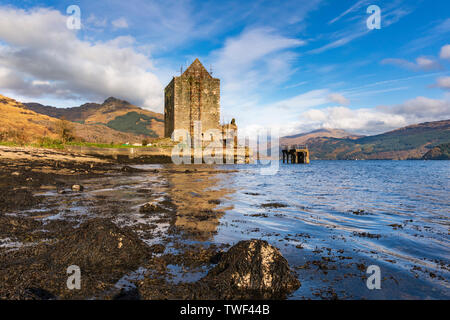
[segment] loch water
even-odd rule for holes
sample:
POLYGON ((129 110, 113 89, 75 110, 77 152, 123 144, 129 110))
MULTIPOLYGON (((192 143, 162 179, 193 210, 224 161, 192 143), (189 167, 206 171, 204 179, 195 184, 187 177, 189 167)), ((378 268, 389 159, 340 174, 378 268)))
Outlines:
MULTIPOLYGON (((84 193, 61 195, 51 191, 44 194, 48 199, 46 206, 58 206, 57 214, 48 216, 43 219, 64 219, 82 222, 101 215, 111 218, 117 225, 133 227, 146 244, 165 243, 165 253, 175 253, 180 244, 231 245, 241 240, 258 238, 265 240, 279 249, 299 278, 302 286, 287 298, 296 299, 450 299, 450 202, 449 191, 450 161, 312 161, 309 165, 278 163, 271 175, 262 174, 263 165, 216 165, 212 166, 138 165, 133 167, 148 170, 126 175, 108 176, 80 181, 85 187, 84 193), (139 208, 147 202, 167 201, 168 198, 176 205, 175 218, 169 223, 159 221, 154 217, 140 213, 139 208), (369 266, 377 266, 380 271, 381 289, 371 289, 367 286, 369 266), (190 231, 191 236, 170 233, 171 228, 190 231), (159 224, 146 233, 144 224, 159 224), (191 213, 196 211, 206 212, 200 219, 191 213)), ((170 282, 197 281, 208 272, 207 268, 190 271, 179 265, 172 265, 167 268, 173 273, 170 282)), ((133 278, 132 273, 123 279, 133 278)))

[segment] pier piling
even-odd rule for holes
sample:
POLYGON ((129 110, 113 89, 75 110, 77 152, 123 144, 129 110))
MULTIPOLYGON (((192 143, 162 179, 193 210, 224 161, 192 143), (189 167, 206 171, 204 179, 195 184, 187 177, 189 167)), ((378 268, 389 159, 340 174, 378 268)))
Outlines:
POLYGON ((290 163, 297 164, 301 163, 304 164, 308 164, 310 163, 309 156, 309 150, 307 146, 305 145, 284 145, 286 146, 282 146, 282 155, 283 163, 290 163))

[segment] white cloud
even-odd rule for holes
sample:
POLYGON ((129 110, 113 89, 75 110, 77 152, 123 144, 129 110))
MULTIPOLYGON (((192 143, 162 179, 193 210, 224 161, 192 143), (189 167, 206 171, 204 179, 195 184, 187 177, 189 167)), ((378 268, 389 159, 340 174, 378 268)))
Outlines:
POLYGON ((221 78, 221 99, 222 113, 226 118, 228 114, 246 113, 242 110, 260 104, 266 90, 271 90, 288 79, 295 70, 292 65, 297 56, 291 49, 306 44, 302 40, 286 37, 277 33, 272 29, 266 28, 246 29, 238 36, 227 39, 221 49, 214 51, 207 60, 211 61, 214 69, 214 76, 221 78))
MULTIPOLYGON (((408 125, 437 120, 450 119, 450 96, 441 100, 419 97, 394 106, 381 106, 374 108, 365 108, 353 109, 342 106, 336 106, 321 108, 319 107, 326 103, 326 99, 329 94, 328 90, 324 89, 310 92, 289 100, 288 106, 295 101, 304 106, 303 111, 299 113, 277 113, 276 108, 280 103, 274 104, 262 110, 255 118, 255 122, 243 129, 242 132, 253 138, 257 131, 269 128, 277 130, 283 136, 307 132, 321 128, 342 129, 353 133, 369 135, 381 133, 408 125), (322 96, 324 100, 317 99, 312 100, 313 95, 318 98, 322 96)), ((295 110, 291 105, 291 111, 295 110)))
POLYGON ((330 128, 343 129, 351 132, 355 132, 365 134, 369 134, 403 126, 406 124, 405 120, 402 116, 374 111, 373 109, 350 109, 346 107, 331 107, 321 110, 307 110, 301 117, 303 121, 302 126, 312 129, 323 128, 330 128))
POLYGON ((441 49, 440 54, 440 58, 443 59, 450 59, 450 44, 448 44, 444 46, 441 49))
POLYGON ((395 65, 407 69, 414 71, 431 71, 442 70, 442 66, 435 60, 431 58, 423 57, 417 57, 414 63, 404 59, 396 59, 394 58, 382 59, 381 64, 395 65))
POLYGON ((80 40, 74 30, 66 29, 66 17, 56 10, 42 9, 28 11, 10 8, 0 7, 0 42, 0 74, 0 83, 4 90, 32 99, 42 97, 53 97, 61 99, 76 99, 100 101, 109 96, 115 96, 139 105, 162 111, 162 85, 157 77, 151 60, 146 56, 137 52, 132 46, 134 40, 130 37, 120 37, 108 42, 91 42, 80 40))
POLYGON ((240 135, 254 136, 257 130, 270 128, 278 130, 282 136, 294 133, 298 133, 296 118, 305 110, 323 105, 329 103, 328 95, 330 94, 329 89, 319 89, 306 92, 293 97, 272 103, 260 104, 254 102, 246 108, 246 112, 242 113, 250 116, 242 123, 238 123, 240 135))
POLYGON ((107 25, 107 19, 105 18, 102 19, 91 13, 86 20, 86 24, 83 24, 83 28, 87 28, 86 27, 90 29, 93 28, 105 28, 107 25))
MULTIPOLYGON (((227 76, 231 73, 235 73, 242 72, 242 68, 247 69, 256 67, 255 63, 261 63, 262 60, 269 55, 275 53, 291 48, 297 47, 306 44, 302 40, 285 37, 275 33, 272 29, 259 28, 245 31, 237 37, 227 39, 223 48, 212 54, 216 56, 216 66, 220 72, 227 76)), ((271 59, 270 62, 274 61, 279 64, 281 60, 271 59)))
POLYGON ((442 100, 432 99, 425 97, 419 97, 407 101, 402 104, 390 107, 379 107, 378 110, 383 110, 392 114, 400 115, 406 119, 411 123, 437 120, 450 118, 450 101, 446 100, 442 100))
POLYGON ((128 28, 128 23, 126 19, 122 17, 117 19, 111 22, 114 27, 119 29, 128 28))
POLYGON ((352 109, 345 107, 331 107, 323 109, 311 109, 304 112, 300 117, 297 127, 297 132, 304 132, 319 128, 328 128, 343 129, 352 132, 363 134, 376 134, 397 128, 409 125, 423 122, 441 120, 450 118, 450 101, 446 100, 437 100, 424 97, 418 97, 399 105, 370 109, 366 108, 352 109))
POLYGON ((440 88, 450 90, 450 77, 448 76, 446 77, 441 77, 437 79, 437 83, 436 86, 440 88))
POLYGON ((341 94, 337 93, 333 93, 329 95, 328 98, 331 102, 333 102, 337 103, 341 105, 346 105, 350 104, 350 101, 345 97, 341 94))
POLYGON ((420 69, 427 70, 440 69, 441 67, 437 62, 431 59, 423 57, 418 57, 416 60, 417 65, 420 69))

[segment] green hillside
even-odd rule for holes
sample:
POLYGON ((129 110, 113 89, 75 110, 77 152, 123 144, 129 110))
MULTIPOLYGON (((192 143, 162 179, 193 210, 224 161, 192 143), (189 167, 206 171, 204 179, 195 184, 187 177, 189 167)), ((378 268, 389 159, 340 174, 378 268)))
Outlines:
POLYGON ((424 160, 450 160, 450 143, 446 143, 437 146, 432 149, 426 153, 423 157, 424 160))
POLYGON ((450 120, 430 122, 406 127, 382 134, 373 136, 369 136, 356 139, 322 138, 310 139, 308 143, 311 153, 312 159, 420 159, 430 150, 437 146, 450 142, 450 120))
POLYGON ((150 137, 157 138, 158 136, 156 132, 150 129, 151 125, 151 121, 154 120, 159 122, 163 122, 162 120, 155 117, 144 115, 133 111, 121 116, 116 117, 114 120, 109 121, 106 125, 110 128, 123 132, 146 135, 150 137))
POLYGON ((95 103, 87 103, 77 107, 65 108, 60 108, 49 106, 45 106, 38 103, 26 103, 27 108, 35 112, 57 118, 88 125, 97 124, 108 125, 112 129, 129 134, 133 134, 137 133, 146 135, 150 137, 162 137, 164 134, 164 116, 163 114, 140 108, 124 100, 122 100, 112 97, 110 97, 101 104, 95 103), (127 123, 121 124, 114 120, 124 119, 127 123), (143 115, 139 120, 135 114, 143 115), (119 129, 124 127, 126 131, 119 129), (147 127, 143 122, 147 122, 147 127), (133 123, 134 119, 137 122, 133 123))

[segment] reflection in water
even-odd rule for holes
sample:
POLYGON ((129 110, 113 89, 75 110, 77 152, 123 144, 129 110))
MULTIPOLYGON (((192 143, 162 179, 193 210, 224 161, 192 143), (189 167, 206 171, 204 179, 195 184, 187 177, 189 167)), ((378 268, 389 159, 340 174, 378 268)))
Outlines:
POLYGON ((227 183, 228 175, 233 171, 221 171, 209 166, 174 166, 162 173, 163 178, 168 182, 167 193, 172 202, 176 205, 176 217, 174 222, 174 226, 185 231, 199 240, 206 240, 211 239, 212 235, 216 232, 220 219, 224 214, 226 210, 231 210, 233 206, 224 207, 220 205, 226 197, 235 191, 227 183))

